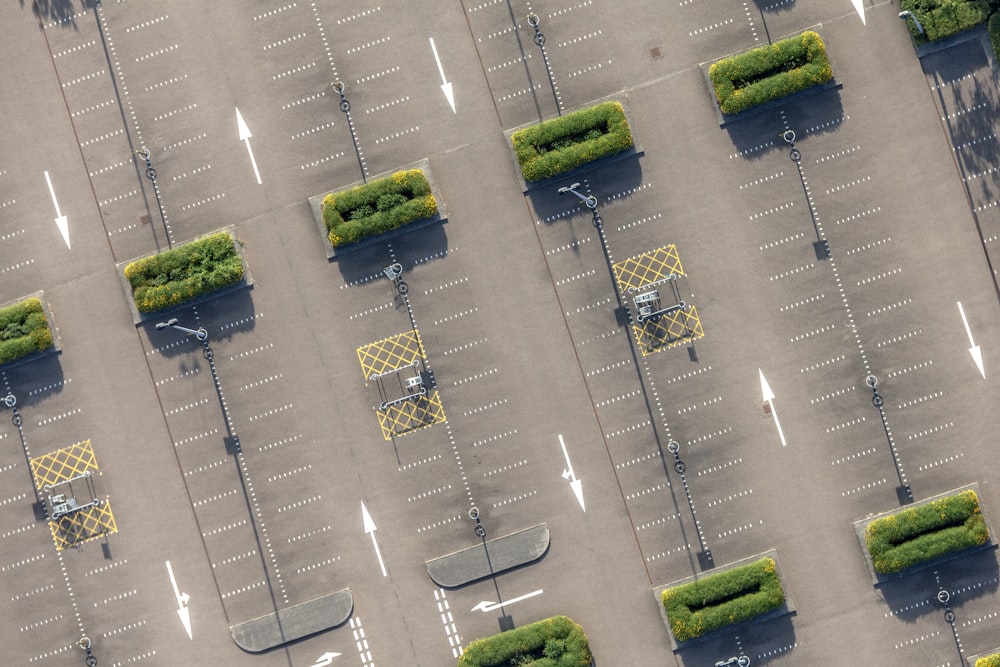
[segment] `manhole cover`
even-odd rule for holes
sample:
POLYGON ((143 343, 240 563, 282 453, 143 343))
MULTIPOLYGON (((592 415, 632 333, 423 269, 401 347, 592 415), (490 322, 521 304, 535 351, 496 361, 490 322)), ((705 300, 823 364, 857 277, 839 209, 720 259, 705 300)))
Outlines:
POLYGON ((661 47, 654 47, 650 49, 650 54, 653 59, 658 59, 662 57, 661 47))
POLYGON ((140 216, 140 221, 142 225, 147 225, 151 223, 151 216, 148 214, 144 214, 140 216))

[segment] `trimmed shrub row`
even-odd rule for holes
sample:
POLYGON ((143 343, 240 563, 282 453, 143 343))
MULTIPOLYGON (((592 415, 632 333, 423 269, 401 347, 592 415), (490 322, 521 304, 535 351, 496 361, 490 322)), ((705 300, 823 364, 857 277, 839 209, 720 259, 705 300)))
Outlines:
POLYGON ((989 18, 991 12, 989 0, 901 0, 901 9, 911 11, 923 27, 926 34, 920 35, 913 20, 907 20, 908 27, 916 42, 921 43, 940 40, 984 22, 989 18))
POLYGON ((773 558, 765 557, 755 562, 712 575, 699 580, 663 591, 661 599, 674 636, 678 642, 694 639, 714 630, 758 616, 780 607, 786 601, 773 558))
POLYGON ((178 305, 202 295, 239 282, 244 277, 241 257, 234 247, 234 238, 227 232, 219 232, 164 252, 131 262, 123 270, 132 288, 134 301, 138 310, 145 313, 153 312, 178 305))
POLYGON ((566 616, 555 616, 486 638, 473 641, 466 648, 458 660, 457 667, 506 667, 521 665, 533 667, 589 667, 592 662, 588 639, 580 626, 566 616))
POLYGON ((882 574, 896 573, 917 564, 949 553, 984 544, 989 538, 989 532, 980 510, 978 498, 974 491, 968 490, 913 508, 909 508, 875 520, 868 524, 865 535, 866 543, 876 571, 882 574))
POLYGON ((980 658, 976 660, 974 667, 1000 667, 1000 653, 996 653, 991 655, 980 658))
POLYGON ((0 310, 0 365, 49 348, 53 341, 40 299, 32 297, 0 310))
POLYGON ((346 191, 327 195, 322 201, 322 215, 331 245, 339 247, 355 243, 365 238, 393 230, 415 221, 432 217, 438 212, 437 203, 431 191, 430 185, 420 169, 395 172, 389 176, 346 191))
POLYGON ((511 136, 511 142, 525 182, 535 182, 563 173, 594 160, 626 150, 633 146, 633 139, 621 102, 610 101, 584 109, 514 132, 511 136))
POLYGON ((827 82, 834 77, 822 39, 814 31, 806 31, 798 35, 745 53, 720 60, 712 64, 708 71, 721 111, 726 114, 735 114, 757 106, 827 82))

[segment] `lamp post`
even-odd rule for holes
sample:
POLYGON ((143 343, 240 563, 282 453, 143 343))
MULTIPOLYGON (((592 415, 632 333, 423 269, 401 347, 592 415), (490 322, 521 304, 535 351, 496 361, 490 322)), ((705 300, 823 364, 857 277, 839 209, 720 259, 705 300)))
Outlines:
POLYGON ((208 332, 203 326, 196 330, 178 324, 177 318, 172 318, 165 322, 160 322, 155 325, 156 330, 162 330, 168 328, 173 328, 189 335, 193 335, 201 342, 206 342, 208 338, 208 332))
POLYGON ((528 24, 534 29, 534 41, 539 48, 545 65, 550 84, 557 107, 558 116, 562 116, 562 107, 560 98, 558 94, 551 68, 545 48, 545 36, 539 29, 540 17, 532 12, 526 17, 528 24))
POLYGON ((476 523, 475 534, 481 538, 491 577, 493 581, 498 600, 498 604, 502 615, 506 616, 496 577, 489 554, 486 538, 486 531, 481 522, 479 508, 474 506, 469 509, 468 514, 476 523))
POLYGON ((145 174, 152 184, 155 197, 168 244, 168 248, 172 248, 172 244, 169 231, 166 220, 156 179, 157 172, 151 164, 151 155, 148 148, 144 147, 134 151, 135 155, 143 159, 146 165, 145 174))
POLYGON ((359 149, 356 135, 350 113, 351 106, 345 95, 346 87, 343 81, 337 80, 328 85, 340 97, 339 108, 345 115, 351 135, 353 144, 361 170, 363 183, 367 183, 367 176, 361 153, 359 149))
POLYGON ((96 667, 98 663, 96 656, 94 656, 91 649, 92 645, 92 641, 88 636, 83 636, 77 642, 79 647, 86 652, 85 664, 89 667, 96 667))
POLYGON ((909 10, 903 10, 897 15, 903 20, 912 19, 919 33, 926 36, 924 29, 916 15, 915 15, 909 10))

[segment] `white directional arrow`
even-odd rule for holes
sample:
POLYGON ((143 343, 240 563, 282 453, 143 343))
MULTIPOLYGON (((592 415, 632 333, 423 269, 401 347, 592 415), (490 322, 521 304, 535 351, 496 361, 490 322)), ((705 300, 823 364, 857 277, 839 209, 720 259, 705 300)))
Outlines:
POLYGON ((859 15, 861 19, 863 24, 866 25, 866 21, 863 3, 863 0, 852 0, 852 4, 859 15))
POLYGON ((334 652, 325 652, 313 665, 312 667, 324 667, 332 663, 333 659, 341 655, 341 654, 334 652))
POLYGON ((361 503, 363 518, 364 533, 370 534, 372 543, 382 572, 383 576, 387 576, 387 572, 385 566, 375 535, 377 528, 372 518, 363 501, 361 503))
POLYGON ((261 178, 249 140, 252 136, 251 132, 242 115, 236 107, 236 114, 238 127, 239 139, 245 142, 256 178, 258 185, 262 183, 261 178))
POLYGON ((181 593, 178 587, 170 562, 166 560, 166 566, 171 584, 177 601, 178 607, 177 613, 190 640, 192 637, 192 632, 190 615, 190 611, 187 606, 190 596, 185 593, 181 593))
POLYGON ((539 589, 533 592, 502 602, 482 601, 473 607, 471 611, 479 611, 488 612, 501 607, 505 607, 541 594, 543 593, 543 589, 539 589))
POLYGON ((759 369, 759 374, 763 399, 768 403, 769 409, 777 429, 783 447, 787 445, 780 422, 773 405, 773 400, 775 396, 768 383, 761 369, 759 369))
POLYGON ((64 240, 68 248, 70 248, 70 243, 67 217, 61 213, 50 177, 47 169, 44 174, 57 216, 55 220, 56 225, 64 240))
POLYGON ((447 81, 439 55, 433 38, 429 38, 430 43, 432 50, 442 82, 441 86, 440 86, 454 114, 456 110, 453 89, 451 83, 447 81))
POLYGON ((970 344, 969 352, 981 375, 985 380, 985 372, 983 362, 981 347, 975 344, 973 338, 972 333, 961 302, 957 302, 960 313, 970 344))
POLYGON ((576 478, 572 465, 569 458, 563 437, 560 433, 558 437, 568 468, 562 474, 562 478, 570 480, 570 486, 582 510, 585 512, 585 505, 582 490, 582 481, 576 478))

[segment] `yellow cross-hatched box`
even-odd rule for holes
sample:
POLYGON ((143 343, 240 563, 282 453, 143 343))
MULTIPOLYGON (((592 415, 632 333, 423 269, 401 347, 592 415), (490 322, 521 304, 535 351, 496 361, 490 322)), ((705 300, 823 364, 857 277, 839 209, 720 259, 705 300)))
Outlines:
POLYGON ((692 342, 703 337, 704 333, 695 305, 688 305, 686 309, 680 309, 658 316, 657 321, 647 320, 641 323, 632 323, 632 329, 643 356, 647 356, 676 346, 692 342))
POLYGON ((96 459, 89 439, 41 456, 30 459, 31 470, 38 489, 44 490, 67 480, 98 470, 96 459))
POLYGON ((418 330, 414 329, 357 348, 358 357, 366 380, 371 378, 414 363, 416 361, 423 358, 422 347, 418 330))
POLYGON ((433 424, 444 423, 446 419, 438 390, 432 390, 426 394, 398 403, 377 410, 380 426, 385 440, 390 440, 395 436, 402 435, 433 424))
POLYGON ((56 549, 60 551, 100 537, 116 533, 117 527, 110 504, 107 500, 100 500, 99 504, 90 506, 62 516, 58 519, 49 521, 49 525, 56 549))
POLYGON ((619 287, 621 294, 625 295, 642 287, 665 279, 672 275, 681 276, 685 275, 675 244, 670 244, 659 248, 613 264, 614 275, 619 287))

